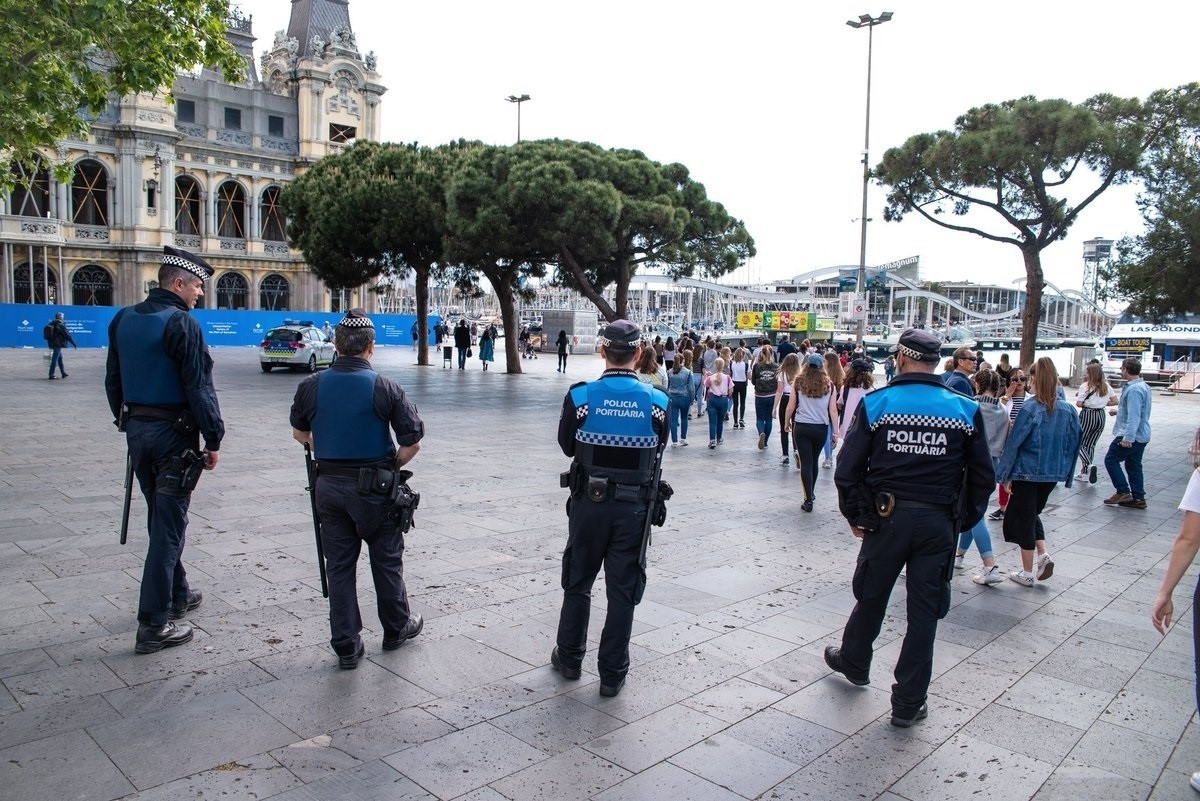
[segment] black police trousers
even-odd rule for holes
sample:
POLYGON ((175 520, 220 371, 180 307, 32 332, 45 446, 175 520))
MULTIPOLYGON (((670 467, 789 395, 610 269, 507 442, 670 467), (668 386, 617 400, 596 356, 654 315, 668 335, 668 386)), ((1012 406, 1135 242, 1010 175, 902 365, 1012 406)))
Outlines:
POLYGON ((900 717, 912 717, 925 701, 932 673, 933 651, 937 622, 949 611, 950 577, 956 540, 955 523, 948 510, 903 506, 901 501, 892 517, 882 520, 879 530, 863 536, 852 585, 856 604, 845 627, 841 651, 843 664, 848 674, 868 676, 871 664, 873 643, 880 633, 892 589, 902 568, 907 568, 907 629, 895 670, 892 691, 893 713, 900 717))
POLYGON ((629 668, 628 646, 634 618, 634 607, 640 600, 645 587, 645 575, 638 562, 647 511, 647 501, 626 502, 613 500, 595 502, 581 492, 572 496, 569 502, 569 537, 562 559, 562 584, 564 597, 557 634, 558 653, 563 663, 569 667, 580 667, 586 650, 592 586, 600 568, 604 567, 607 602, 607 612, 598 652, 598 671, 603 685, 615 686, 623 680, 629 668))
POLYGON ((149 543, 141 581, 138 614, 138 622, 160 626, 168 622, 170 606, 186 606, 189 588, 182 559, 191 493, 180 489, 180 476, 168 470, 160 470, 170 458, 180 456, 186 449, 199 447, 197 436, 178 434, 169 420, 129 419, 126 425, 127 444, 140 490, 147 501, 149 543))
POLYGON ((394 523, 387 520, 384 510, 387 498, 384 494, 358 490, 356 479, 320 475, 317 481, 316 496, 327 575, 330 609, 331 646, 338 655, 353 655, 358 647, 362 625, 356 586, 356 571, 362 543, 367 545, 376 596, 378 616, 386 638, 398 636, 408 621, 410 610, 403 574, 404 537, 394 523))

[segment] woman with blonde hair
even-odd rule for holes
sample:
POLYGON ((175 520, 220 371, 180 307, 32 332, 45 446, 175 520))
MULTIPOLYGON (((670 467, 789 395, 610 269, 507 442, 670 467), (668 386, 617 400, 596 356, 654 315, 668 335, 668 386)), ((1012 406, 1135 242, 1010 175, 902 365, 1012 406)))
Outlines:
POLYGON ((685 447, 688 445, 687 439, 689 410, 695 394, 694 377, 690 368, 692 350, 682 350, 675 353, 671 369, 667 375, 666 391, 668 398, 668 416, 670 436, 672 447, 677 445, 685 447))
MULTIPOLYGON (((786 466, 792 461, 790 444, 791 440, 790 428, 787 423, 787 409, 793 389, 793 385, 800 372, 801 364, 799 355, 795 353, 789 353, 784 358, 777 373, 776 387, 772 415, 778 418, 780 426, 780 438, 782 453, 781 465, 786 466)), ((799 467, 799 459, 797 455, 796 462, 799 467)))
POLYGON ((660 389, 666 389, 667 377, 665 369, 659 365, 654 349, 650 347, 643 347, 641 354, 635 367, 638 379, 643 383, 647 383, 660 389))
POLYGON ((732 392, 732 380, 724 370, 726 361, 718 356, 713 363, 713 370, 705 374, 704 383, 707 394, 707 408, 710 438, 709 449, 715 449, 718 444, 723 444, 723 428, 725 419, 729 409, 730 396, 732 392))
POLYGON ((1097 469, 1094 463, 1094 452, 1096 443, 1105 426, 1105 407, 1118 404, 1117 396, 1109 387, 1099 363, 1092 363, 1087 365, 1085 372, 1085 380, 1077 390, 1076 405, 1080 410, 1079 415, 1082 431, 1079 451, 1080 465, 1079 481, 1087 480, 1091 485, 1097 483, 1097 469))
POLYGON ((1061 480, 1070 489, 1073 477, 1072 472, 1081 436, 1081 428, 1077 415, 1058 394, 1059 386, 1057 371, 1051 359, 1042 356, 1031 371, 1032 394, 1023 404, 1013 424, 996 469, 997 480, 1008 487, 1009 498, 1003 521, 1004 540, 1020 546, 1022 569, 1010 572, 1009 579, 1027 587, 1051 577, 1054 565, 1045 545, 1044 529, 1039 516, 1056 484, 1061 480))
POLYGON ((825 371, 822 357, 813 354, 806 357, 805 366, 795 379, 786 412, 787 429, 792 432, 796 450, 799 455, 802 485, 806 497, 800 508, 806 512, 812 512, 815 496, 815 483, 819 470, 818 456, 828 436, 836 443, 838 439, 837 433, 830 433, 837 415, 835 398, 832 385, 825 371))
POLYGON ((745 349, 739 346, 732 354, 732 360, 728 366, 728 371, 733 383, 732 408, 733 425, 734 429, 745 429, 745 424, 744 420, 745 416, 750 367, 745 349))
MULTIPOLYGON (((824 355, 826 373, 831 383, 835 401, 840 398, 842 388, 845 382, 845 369, 840 356, 829 349, 824 355)), ((824 454, 823 469, 833 469, 833 450, 832 435, 837 423, 830 426, 829 433, 823 446, 824 454)), ((835 414, 835 422, 837 418, 835 414)))

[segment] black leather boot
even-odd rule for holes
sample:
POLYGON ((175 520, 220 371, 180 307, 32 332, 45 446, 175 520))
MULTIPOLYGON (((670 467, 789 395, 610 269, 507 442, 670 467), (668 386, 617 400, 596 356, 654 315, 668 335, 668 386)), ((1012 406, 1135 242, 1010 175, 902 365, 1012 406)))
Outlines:
POLYGON ((183 644, 191 640, 194 632, 192 626, 185 624, 176 624, 171 621, 161 625, 145 624, 139 624, 136 641, 135 652, 139 654, 145 654, 154 653, 167 647, 171 647, 183 644))

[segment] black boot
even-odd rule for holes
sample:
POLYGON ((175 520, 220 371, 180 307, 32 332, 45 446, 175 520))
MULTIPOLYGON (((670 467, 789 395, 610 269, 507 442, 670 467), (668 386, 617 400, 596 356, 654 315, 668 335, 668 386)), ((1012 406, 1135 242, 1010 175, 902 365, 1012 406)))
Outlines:
POLYGON ((159 625, 140 623, 138 629, 135 650, 136 654, 145 654, 154 653, 164 648, 183 644, 191 640, 193 636, 193 627, 187 624, 177 624, 169 622, 159 625))
POLYGON ((203 598, 202 592, 197 591, 189 591, 185 602, 181 605, 173 605, 169 613, 169 619, 173 620, 177 620, 186 616, 188 612, 197 608, 201 605, 203 598))

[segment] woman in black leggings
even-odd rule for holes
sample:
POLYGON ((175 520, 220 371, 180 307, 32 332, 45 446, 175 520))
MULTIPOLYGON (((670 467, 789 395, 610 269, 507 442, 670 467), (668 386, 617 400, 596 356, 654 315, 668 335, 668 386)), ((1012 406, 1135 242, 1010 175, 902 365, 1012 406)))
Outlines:
POLYGON ((1118 402, 1116 397, 1107 384, 1101 366, 1093 363, 1087 366, 1085 378, 1077 393, 1076 406, 1080 408, 1079 417, 1083 433, 1079 450, 1080 468, 1078 479, 1096 483, 1096 467, 1094 463, 1094 451, 1096 443, 1105 426, 1105 407, 1114 405, 1118 402))
POLYGON ((778 374, 775 402, 776 412, 778 417, 780 438, 782 453, 781 465, 788 465, 791 461, 791 436, 788 421, 787 409, 793 390, 793 384, 800 371, 800 358, 795 352, 786 356, 780 366, 778 374))
POLYGON ((799 457, 802 483, 805 499, 800 508, 807 513, 812 511, 815 498, 815 483, 820 467, 819 457, 829 435, 835 447, 838 439, 837 431, 833 424, 837 413, 832 384, 826 372, 822 358, 814 354, 807 357, 804 368, 794 382, 790 400, 787 409, 787 428, 792 432, 799 457))

